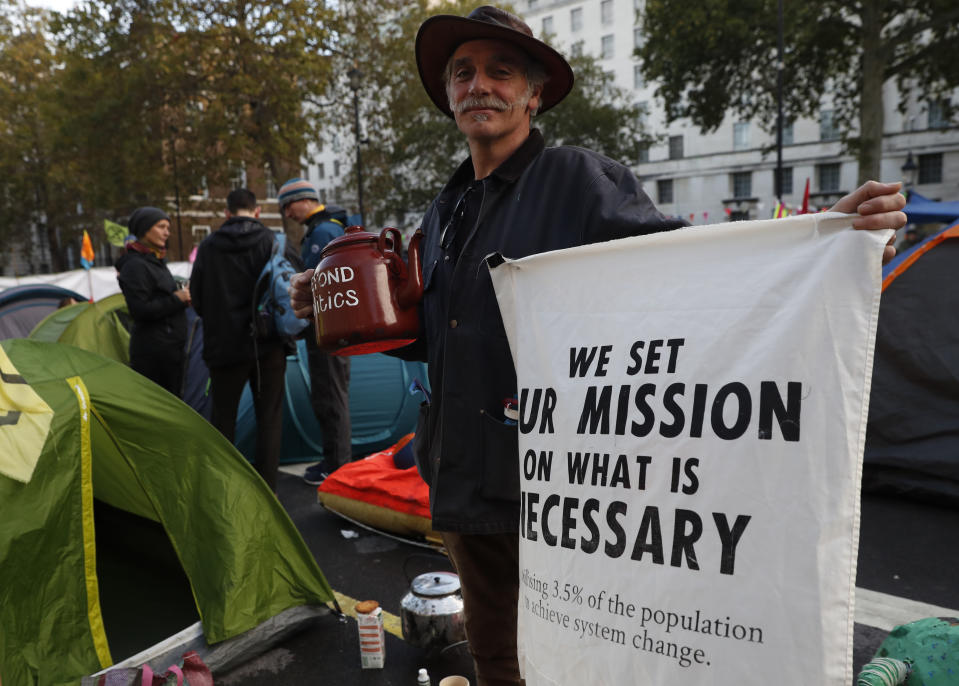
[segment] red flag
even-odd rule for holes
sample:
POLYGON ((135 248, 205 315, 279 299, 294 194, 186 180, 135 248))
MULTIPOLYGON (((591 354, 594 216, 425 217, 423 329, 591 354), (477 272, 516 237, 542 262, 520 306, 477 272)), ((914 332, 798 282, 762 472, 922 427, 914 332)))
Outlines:
POLYGON ((805 188, 802 205, 799 214, 805 214, 809 212, 809 201, 810 181, 808 176, 806 180, 805 188))

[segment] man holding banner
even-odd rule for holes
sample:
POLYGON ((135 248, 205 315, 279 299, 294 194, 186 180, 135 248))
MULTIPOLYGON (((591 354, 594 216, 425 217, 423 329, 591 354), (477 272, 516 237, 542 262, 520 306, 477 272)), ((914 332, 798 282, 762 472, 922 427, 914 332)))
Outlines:
MULTIPOLYGON (((465 17, 437 15, 423 23, 416 39, 416 57, 422 83, 437 108, 453 119, 466 138, 471 152, 429 208, 423 220, 421 338, 398 354, 428 361, 432 400, 422 408, 415 439, 417 466, 430 487, 432 526, 441 533, 460 578, 465 604, 466 628, 480 686, 523 684, 517 656, 517 608, 520 596, 519 529, 522 518, 518 427, 509 411, 522 392, 485 258, 493 252, 512 258, 678 229, 684 224, 659 214, 629 169, 596 153, 578 148, 547 148, 539 131, 530 127, 533 116, 561 102, 573 85, 572 69, 560 54, 536 38, 521 18, 487 5, 465 17)), ((834 211, 859 213, 851 224, 858 229, 896 228, 905 224, 899 185, 868 182, 835 205, 834 211)), ((545 390, 521 399, 522 414, 539 415, 545 431, 553 431, 549 414, 563 400, 545 390)), ((301 317, 313 316, 308 271, 293 278, 290 301, 301 317)), ((543 578, 525 578, 522 585, 555 599, 543 578)), ((574 621, 543 602, 539 616, 553 622, 574 621)), ((664 363, 681 353, 680 344, 664 342, 658 352, 664 363)), ((569 297, 561 280, 552 282, 550 294, 556 303, 569 297)), ((546 337, 567 335, 560 325, 546 337)), ((895 254, 891 245, 885 248, 886 259, 895 254)), ((564 510, 564 525, 573 514, 564 510)))

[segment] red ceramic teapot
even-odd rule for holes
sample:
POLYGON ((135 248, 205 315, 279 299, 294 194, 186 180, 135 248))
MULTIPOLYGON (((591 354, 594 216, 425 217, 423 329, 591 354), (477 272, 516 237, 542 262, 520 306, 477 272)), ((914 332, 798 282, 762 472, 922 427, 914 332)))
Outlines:
POLYGON ((404 346, 414 341, 419 333, 418 305, 423 291, 419 250, 422 232, 418 230, 409 242, 409 266, 401 258, 402 236, 396 228, 384 228, 378 235, 364 231, 363 226, 349 226, 343 235, 329 242, 322 252, 311 282, 314 305, 316 341, 321 349, 332 355, 353 355, 379 352, 404 346))

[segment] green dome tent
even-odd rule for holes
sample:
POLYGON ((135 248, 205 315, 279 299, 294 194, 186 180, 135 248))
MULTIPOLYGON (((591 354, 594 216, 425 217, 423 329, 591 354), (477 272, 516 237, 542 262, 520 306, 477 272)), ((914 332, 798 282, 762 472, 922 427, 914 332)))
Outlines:
POLYGON ((86 302, 75 304, 53 312, 38 323, 30 333, 30 339, 66 343, 99 354, 129 365, 129 318, 124 297, 121 293, 116 293, 93 303, 86 302))
MULTIPOLYGON (((287 514, 247 461, 204 419, 173 396, 121 364, 69 345, 17 339, 0 342, 0 677, 4 685, 78 683, 81 678, 158 642, 156 636, 144 635, 139 646, 130 636, 148 632, 154 616, 150 599, 160 591, 140 579, 137 565, 154 566, 150 556, 173 562, 187 581, 187 601, 193 603, 208 645, 226 642, 293 608, 309 607, 320 613, 333 598, 332 590, 287 514), (121 549, 111 559, 129 562, 131 570, 113 578, 126 578, 123 603, 127 618, 110 616, 101 600, 115 589, 100 579, 105 544, 121 549), (127 529, 127 540, 105 540, 98 528, 98 515, 112 510, 138 525, 127 529), (154 526, 170 547, 143 552, 138 530, 154 526), (124 642, 126 655, 113 647, 124 642)), ((114 528, 115 538, 124 538, 122 528, 114 528)))
POLYGON ((36 324, 28 337, 37 340, 49 342, 57 342, 60 336, 67 327, 79 314, 91 305, 87 300, 53 310, 36 324))

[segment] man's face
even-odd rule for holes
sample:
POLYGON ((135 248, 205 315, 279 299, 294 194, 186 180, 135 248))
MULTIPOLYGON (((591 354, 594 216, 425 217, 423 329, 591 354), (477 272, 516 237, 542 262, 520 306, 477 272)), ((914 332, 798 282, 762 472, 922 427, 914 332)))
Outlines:
POLYGON ((307 219, 315 203, 315 202, 308 198, 301 198, 287 204, 284 209, 285 216, 301 224, 307 219))
POLYGON ((539 106, 540 88, 530 95, 526 73, 527 58, 523 52, 504 41, 483 39, 470 41, 459 46, 453 55, 451 77, 446 89, 456 123, 461 131, 472 141, 492 141, 522 131, 524 136, 528 131, 530 110, 539 106))

